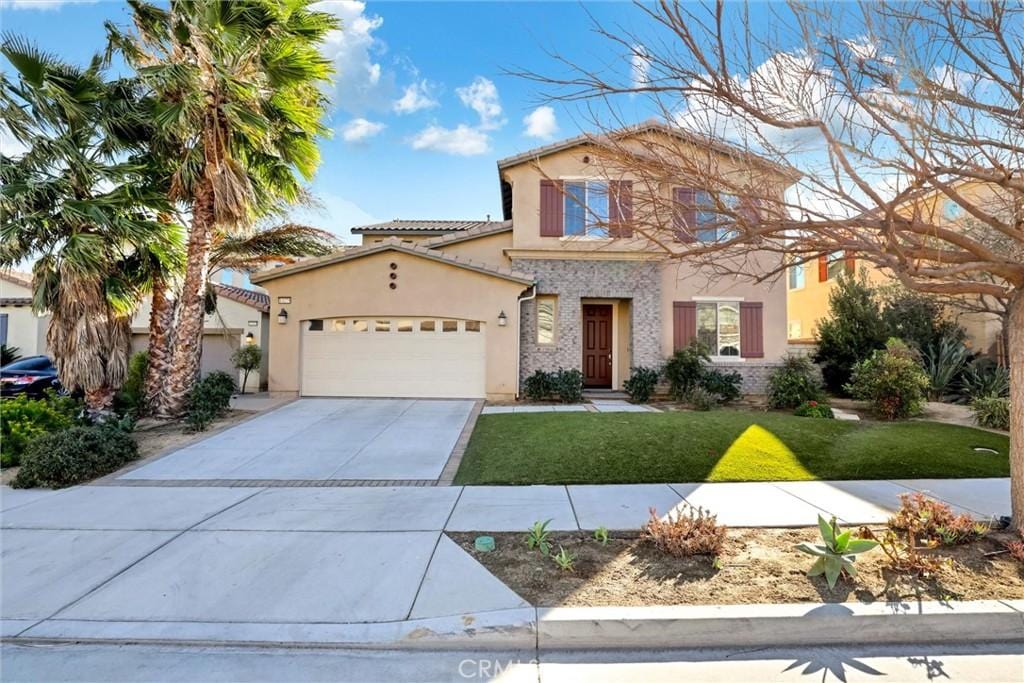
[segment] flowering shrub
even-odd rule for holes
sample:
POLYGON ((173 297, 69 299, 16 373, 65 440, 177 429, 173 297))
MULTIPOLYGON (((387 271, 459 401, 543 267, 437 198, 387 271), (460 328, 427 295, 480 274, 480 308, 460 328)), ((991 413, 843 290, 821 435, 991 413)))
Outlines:
POLYGON ((920 414, 930 382, 920 365, 915 353, 900 340, 890 339, 884 350, 875 351, 871 357, 861 362, 854 368, 852 380, 847 388, 855 398, 869 401, 875 413, 884 419, 893 420, 920 414))
POLYGON ((835 417, 830 406, 825 403, 820 403, 815 400, 802 402, 796 409, 794 415, 802 417, 822 418, 831 419, 835 417))

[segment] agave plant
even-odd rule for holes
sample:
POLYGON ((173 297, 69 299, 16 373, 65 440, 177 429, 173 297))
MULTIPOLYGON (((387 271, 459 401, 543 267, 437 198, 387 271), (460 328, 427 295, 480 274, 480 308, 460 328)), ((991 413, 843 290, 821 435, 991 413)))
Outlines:
POLYGON ((811 577, 824 574, 829 587, 833 589, 841 574, 851 577, 856 574, 854 563, 856 555, 870 550, 878 546, 878 541, 860 538, 853 538, 851 530, 841 531, 834 516, 829 522, 819 515, 818 522, 823 544, 801 543, 794 548, 817 558, 808 573, 811 577))
POLYGON ((938 400, 951 393, 953 389, 957 379, 967 365, 971 357, 971 353, 961 340, 950 336, 944 336, 936 342, 926 347, 922 354, 922 364, 930 382, 929 394, 931 399, 938 400))

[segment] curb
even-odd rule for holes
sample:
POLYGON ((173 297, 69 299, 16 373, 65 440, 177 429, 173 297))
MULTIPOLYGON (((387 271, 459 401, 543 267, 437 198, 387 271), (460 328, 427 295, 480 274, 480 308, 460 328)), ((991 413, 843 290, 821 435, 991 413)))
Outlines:
POLYGON ((781 604, 633 607, 521 608, 392 622, 298 624, 294 623, 152 622, 46 620, 2 641, 10 643, 51 643, 66 642, 180 644, 208 646, 250 646, 300 648, 331 648, 467 650, 488 649, 553 651, 557 650, 624 649, 737 648, 825 645, 936 644, 982 642, 1024 642, 1024 600, 988 600, 964 602, 781 604))

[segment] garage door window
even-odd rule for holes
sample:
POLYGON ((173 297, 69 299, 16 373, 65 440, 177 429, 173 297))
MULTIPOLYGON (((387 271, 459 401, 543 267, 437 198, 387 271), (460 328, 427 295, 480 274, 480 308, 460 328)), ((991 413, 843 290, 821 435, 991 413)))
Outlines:
POLYGON ((397 326, 397 332, 413 332, 413 321, 409 320, 399 320, 397 326))
POLYGON ((352 320, 351 331, 356 332, 366 332, 368 329, 368 325, 367 321, 363 320, 352 320))
POLYGON ((442 332, 448 333, 449 332, 458 332, 458 321, 454 320, 444 320, 442 323, 442 332))
POLYGON ((321 319, 314 319, 309 321, 309 331, 323 331, 324 327, 324 321, 321 319))
POLYGON ((432 320, 425 320, 420 322, 420 332, 435 332, 436 328, 436 321, 432 320))
POLYGON ((375 320, 374 331, 377 332, 389 332, 391 327, 391 320, 375 320))
POLYGON ((345 332, 345 320, 334 320, 332 324, 332 330, 335 332, 345 332))
POLYGON ((465 321, 465 332, 480 332, 480 321, 465 321))

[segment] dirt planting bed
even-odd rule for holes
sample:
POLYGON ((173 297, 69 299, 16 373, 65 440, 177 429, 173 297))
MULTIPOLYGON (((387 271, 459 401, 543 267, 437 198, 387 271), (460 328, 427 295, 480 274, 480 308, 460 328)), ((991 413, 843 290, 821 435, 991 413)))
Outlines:
POLYGON ((473 544, 478 533, 453 533, 449 536, 511 588, 534 606, 620 606, 835 602, 896 602, 1001 599, 1024 599, 1024 566, 1006 554, 985 555, 1003 549, 1002 541, 1012 537, 995 531, 976 543, 924 551, 943 560, 943 567, 933 577, 921 578, 895 572, 886 567, 886 557, 879 548, 857 557, 858 576, 852 580, 841 578, 834 589, 829 589, 823 576, 810 578, 805 575, 814 558, 793 549, 800 541, 820 542, 817 528, 797 529, 729 529, 723 553, 716 561, 710 557, 675 558, 664 555, 634 535, 614 535, 605 546, 583 533, 551 533, 553 555, 562 547, 576 556, 574 570, 565 572, 535 550, 526 549, 523 533, 493 533, 497 548, 491 552, 477 552, 473 544))

